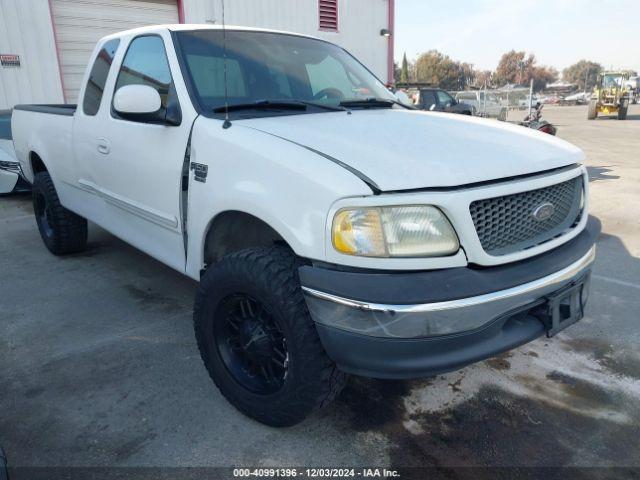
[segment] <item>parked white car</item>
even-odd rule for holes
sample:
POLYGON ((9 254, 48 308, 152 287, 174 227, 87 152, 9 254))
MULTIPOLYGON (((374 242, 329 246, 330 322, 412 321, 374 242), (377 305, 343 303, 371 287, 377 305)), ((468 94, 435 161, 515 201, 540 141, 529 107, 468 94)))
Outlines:
POLYGON ((586 104, 590 97, 591 93, 584 91, 582 92, 577 92, 567 96, 564 98, 564 102, 567 103, 582 104, 586 104))
POLYGON ((530 98, 528 95, 524 98, 522 98, 518 100, 518 108, 521 110, 527 109, 531 106, 533 107, 538 103, 544 103, 544 98, 542 97, 533 96, 530 100, 530 98))
POLYGON ((482 90, 476 91, 464 91, 456 93, 455 98, 460 102, 473 106, 477 115, 491 117, 503 121, 507 120, 508 110, 507 106, 503 105, 499 98, 493 92, 486 92, 482 90))
POLYGON ((229 401, 244 413, 264 423, 279 426, 295 424, 336 396, 344 383, 346 373, 382 378, 422 377, 453 370, 513 348, 546 334, 550 336, 582 318, 600 223, 588 215, 588 184, 583 152, 560 139, 517 126, 460 115, 415 110, 399 104, 382 82, 340 46, 302 35, 237 27, 224 32, 217 26, 172 25, 141 28, 105 37, 95 48, 76 106, 17 106, 12 119, 15 148, 26 177, 33 182, 35 217, 45 246, 56 256, 78 252, 86 248, 88 219, 199 283, 193 315, 197 342, 209 374, 229 401))
POLYGON ((20 165, 15 156, 13 143, 11 134, 10 111, 0 112, 0 194, 7 194, 16 191, 28 191, 29 185, 22 176, 20 165))

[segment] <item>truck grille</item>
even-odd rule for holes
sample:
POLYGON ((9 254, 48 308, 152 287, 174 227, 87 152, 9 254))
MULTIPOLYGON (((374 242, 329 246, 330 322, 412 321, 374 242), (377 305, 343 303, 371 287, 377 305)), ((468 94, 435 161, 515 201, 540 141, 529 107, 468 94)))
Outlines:
POLYGON ((504 255, 526 249, 547 241, 560 235, 579 221, 581 213, 581 200, 583 188, 582 175, 567 181, 539 189, 498 197, 474 201, 470 205, 470 212, 481 244, 486 253, 493 255, 504 255))

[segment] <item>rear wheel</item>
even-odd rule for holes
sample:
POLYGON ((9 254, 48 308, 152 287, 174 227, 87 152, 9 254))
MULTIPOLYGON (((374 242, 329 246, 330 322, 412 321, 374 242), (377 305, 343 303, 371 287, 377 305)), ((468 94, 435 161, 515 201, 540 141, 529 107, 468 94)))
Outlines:
POLYGON ((597 116, 597 100, 590 100, 588 106, 588 113, 587 118, 590 120, 595 119, 597 116))
POLYGON ((618 120, 625 120, 627 117, 628 107, 629 103, 628 99, 624 99, 623 101, 622 99, 620 106, 618 110, 617 116, 618 120))
POLYGON ((53 182, 48 172, 40 172, 35 175, 32 191, 32 196, 34 212, 39 231, 43 241, 50 252, 56 255, 61 255, 80 252, 86 250, 87 238, 87 221, 61 205, 53 182))
POLYGON ((194 329, 202 359, 212 379, 229 402, 244 414, 268 425, 280 427, 294 425, 322 406, 330 402, 342 389, 346 378, 325 353, 306 305, 297 276, 298 263, 294 254, 284 247, 249 248, 229 255, 207 270, 202 279, 196 295, 194 310, 194 329))

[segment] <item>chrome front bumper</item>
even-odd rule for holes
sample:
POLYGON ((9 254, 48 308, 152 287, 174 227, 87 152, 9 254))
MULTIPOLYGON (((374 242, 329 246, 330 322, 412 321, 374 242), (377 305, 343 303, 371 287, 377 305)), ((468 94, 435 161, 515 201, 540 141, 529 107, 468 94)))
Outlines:
POLYGON ((573 239, 540 255, 509 264, 486 268, 462 267, 419 272, 357 271, 306 265, 299 268, 300 279, 309 310, 326 353, 344 372, 376 378, 413 378, 429 376, 454 370, 520 346, 545 334, 551 335, 580 319, 583 315, 589 284, 589 278, 595 255, 595 246, 601 227, 597 218, 589 217, 584 230, 573 239))
MULTIPOLYGON (((554 273, 527 283, 503 290, 476 296, 429 303, 413 304, 385 304, 359 301, 327 293, 302 286, 310 313, 316 323, 341 330, 368 336, 392 338, 419 338, 455 334, 480 329, 500 317, 534 303, 573 282, 587 275, 595 258, 595 245, 593 245, 584 256, 570 265, 554 273)), ((455 290, 450 293, 455 298, 455 290)), ((423 287, 428 290, 429 285, 423 287)))

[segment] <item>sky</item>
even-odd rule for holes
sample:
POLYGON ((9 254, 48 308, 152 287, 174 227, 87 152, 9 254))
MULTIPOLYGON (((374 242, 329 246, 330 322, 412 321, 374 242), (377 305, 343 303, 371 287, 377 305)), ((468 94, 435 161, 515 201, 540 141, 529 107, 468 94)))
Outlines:
POLYGON ((559 71, 581 59, 593 60, 608 68, 630 68, 640 72, 640 3, 636 0, 455 0, 446 2, 427 0, 395 0, 395 59, 399 64, 405 51, 409 60, 414 60, 422 52, 435 49, 457 60, 472 63, 478 69, 495 69, 502 54, 512 49, 534 53, 540 65, 554 66, 559 71))

